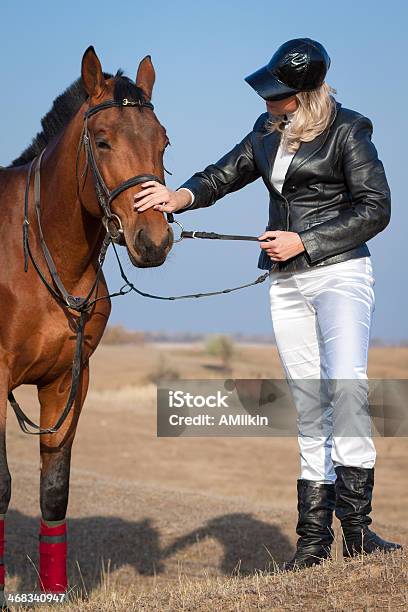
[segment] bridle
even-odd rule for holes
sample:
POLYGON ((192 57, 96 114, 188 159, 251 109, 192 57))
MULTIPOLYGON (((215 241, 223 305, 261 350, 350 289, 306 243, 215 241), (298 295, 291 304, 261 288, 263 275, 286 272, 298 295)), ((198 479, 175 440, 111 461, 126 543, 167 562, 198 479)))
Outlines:
MULTIPOLYGON (((41 223, 41 164, 45 149, 31 161, 27 174, 24 201, 23 241, 24 261, 24 271, 28 271, 29 258, 40 279, 57 302, 68 311, 72 310, 78 313, 70 392, 66 404, 54 426, 44 429, 32 421, 22 410, 15 398, 13 392, 9 392, 8 399, 16 415, 20 427, 24 433, 41 435, 56 433, 64 423, 76 399, 82 371, 82 355, 85 321, 86 317, 97 301, 119 296, 133 291, 144 297, 162 300, 174 300, 204 297, 229 293, 264 282, 270 273, 259 276, 254 282, 221 291, 175 296, 160 296, 144 292, 136 288, 127 278, 115 247, 115 243, 123 244, 123 227, 119 216, 112 212, 111 204, 120 194, 130 188, 150 180, 165 184, 162 179, 152 174, 136 175, 121 183, 113 189, 109 190, 98 167, 94 153, 88 126, 88 119, 100 111, 115 107, 123 108, 131 107, 154 109, 153 104, 145 100, 132 101, 125 98, 120 102, 113 100, 108 100, 89 108, 84 114, 84 121, 76 157, 76 174, 78 196, 80 191, 78 165, 81 152, 84 148, 86 160, 83 177, 89 165, 93 175, 95 191, 102 214, 102 223, 106 231, 97 259, 97 270, 94 282, 85 297, 74 296, 66 289, 59 275, 54 261, 45 241, 41 223), (110 244, 112 244, 124 284, 118 292, 97 298, 98 289, 106 254, 110 244), (29 216, 29 200, 31 180, 34 170, 34 203, 40 244, 52 283, 47 280, 30 247, 29 236, 30 225, 29 216)), ((242 240, 257 241, 255 236, 236 236, 202 232, 186 232, 182 225, 176 221, 171 213, 167 213, 168 222, 177 224, 181 230, 180 238, 175 243, 185 238, 196 238, 230 240, 242 240)))
POLYGON ((78 148, 79 153, 83 147, 85 149, 86 161, 86 167, 89 162, 94 178, 94 185, 98 201, 103 214, 102 222, 107 232, 110 236, 113 242, 122 243, 123 229, 119 216, 112 212, 111 207, 112 202, 122 193, 128 189, 147 181, 152 180, 164 184, 163 180, 156 176, 151 174, 137 175, 132 177, 121 183, 112 190, 109 190, 98 167, 94 153, 88 126, 88 122, 89 118, 102 111, 110 108, 117 107, 121 108, 128 107, 137 107, 141 110, 144 108, 154 110, 153 104, 145 100, 133 101, 126 98, 119 102, 112 100, 108 100, 90 108, 84 113, 84 124, 78 148))

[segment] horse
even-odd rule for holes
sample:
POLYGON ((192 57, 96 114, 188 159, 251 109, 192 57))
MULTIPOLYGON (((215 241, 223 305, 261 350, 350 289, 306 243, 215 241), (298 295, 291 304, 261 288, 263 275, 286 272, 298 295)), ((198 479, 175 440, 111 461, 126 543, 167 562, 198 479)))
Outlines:
MULTIPOLYGON (((151 100, 156 73, 149 55, 139 63, 135 83, 120 70, 114 75, 103 72, 99 58, 91 45, 83 54, 80 77, 55 99, 50 110, 42 120, 42 128, 27 149, 7 167, 0 170, 1 232, 2 265, 0 272, 1 319, 0 332, 0 562, 4 557, 4 525, 11 494, 11 476, 8 468, 5 443, 7 400, 14 389, 23 384, 36 385, 40 407, 40 499, 39 588, 47 592, 62 592, 67 590, 67 538, 66 515, 69 492, 71 450, 79 418, 87 393, 89 378, 89 359, 101 340, 111 309, 107 285, 100 268, 100 254, 108 229, 126 249, 132 264, 139 268, 159 266, 164 263, 174 241, 173 231, 162 213, 151 209, 139 214, 133 210, 133 195, 147 176, 164 182, 163 156, 170 139, 155 114, 151 100), (79 312, 70 308, 76 303, 62 300, 57 286, 59 278, 68 296, 87 295, 94 288, 97 294, 91 308, 84 310, 83 344, 77 389, 72 406, 59 428, 54 428, 66 404, 72 381, 79 312), (51 274, 50 257, 59 275, 51 274), (35 205, 41 205, 41 225, 35 205), (106 188, 109 199, 103 199, 102 187, 106 188), (35 181, 41 178, 41 192, 35 181), (35 177, 30 171, 37 167, 35 177)), ((4 565, 0 569, 0 589, 4 592, 4 565)))

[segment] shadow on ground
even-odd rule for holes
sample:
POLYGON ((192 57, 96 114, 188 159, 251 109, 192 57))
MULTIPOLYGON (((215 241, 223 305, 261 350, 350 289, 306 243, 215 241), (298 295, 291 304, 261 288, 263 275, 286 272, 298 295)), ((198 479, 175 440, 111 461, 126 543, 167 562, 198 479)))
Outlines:
POLYGON ((223 556, 219 568, 226 576, 238 572, 241 576, 252 574, 257 570, 272 570, 274 563, 279 563, 292 554, 292 547, 288 539, 278 527, 259 520, 247 513, 235 513, 221 516, 210 520, 202 527, 176 539, 172 544, 163 550, 163 559, 171 556, 183 548, 193 545, 202 540, 208 538, 215 539, 223 548, 223 556))
MULTIPOLYGON (((251 574, 258 570, 273 570, 273 561, 279 563, 292 554, 292 546, 279 527, 260 521, 250 514, 235 513, 224 515, 210 520, 201 527, 177 538, 169 546, 163 547, 160 542, 160 532, 149 518, 134 522, 115 517, 68 518, 69 572, 74 582, 78 583, 78 565, 88 593, 101 584, 101 567, 109 562, 110 572, 129 564, 141 575, 151 576, 166 573, 166 561, 180 551, 208 538, 213 539, 222 546, 223 554, 219 564, 219 570, 226 575, 239 572, 242 576, 251 574)), ((36 587, 36 568, 38 564, 38 533, 39 519, 27 516, 15 510, 9 510, 6 520, 6 571, 9 576, 18 578, 16 588, 21 591, 29 591, 36 587)))

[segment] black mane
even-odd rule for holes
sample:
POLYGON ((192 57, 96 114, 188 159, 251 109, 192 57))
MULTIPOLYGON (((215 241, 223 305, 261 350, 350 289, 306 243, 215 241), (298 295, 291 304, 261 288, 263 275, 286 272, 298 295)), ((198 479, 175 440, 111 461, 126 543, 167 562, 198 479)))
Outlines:
MULTIPOLYGON (((31 144, 25 149, 21 155, 10 164, 11 167, 20 166, 29 162, 41 152, 51 140, 61 132, 78 111, 88 96, 83 86, 81 77, 74 82, 61 94, 55 99, 49 112, 42 118, 41 122, 42 130, 33 139, 31 144)), ((136 102, 145 100, 143 91, 132 82, 128 77, 124 76, 122 70, 118 70, 115 77, 112 74, 104 73, 105 79, 114 78, 114 95, 115 101, 119 102, 126 98, 132 99, 136 102)))

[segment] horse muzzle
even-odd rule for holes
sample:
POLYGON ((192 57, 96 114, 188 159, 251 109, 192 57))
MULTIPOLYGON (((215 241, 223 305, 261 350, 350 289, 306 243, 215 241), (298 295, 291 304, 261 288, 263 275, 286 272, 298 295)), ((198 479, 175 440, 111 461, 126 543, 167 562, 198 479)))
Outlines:
POLYGON ((156 267, 162 265, 165 261, 169 252, 172 247, 174 239, 172 230, 167 223, 164 227, 156 228, 155 231, 148 225, 142 227, 137 230, 133 241, 132 248, 128 248, 129 256, 133 264, 138 267, 156 267))

